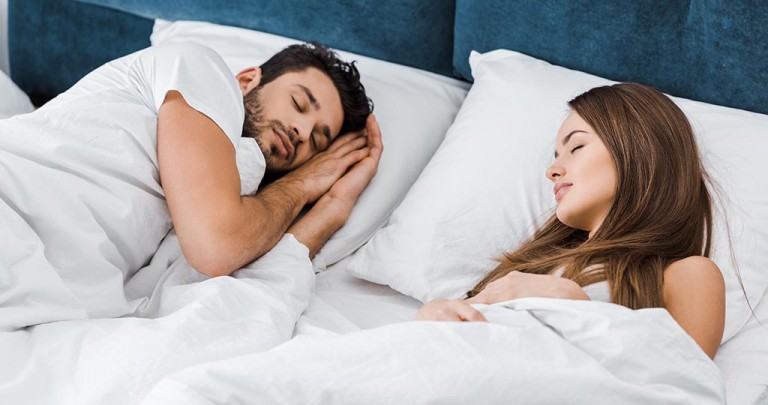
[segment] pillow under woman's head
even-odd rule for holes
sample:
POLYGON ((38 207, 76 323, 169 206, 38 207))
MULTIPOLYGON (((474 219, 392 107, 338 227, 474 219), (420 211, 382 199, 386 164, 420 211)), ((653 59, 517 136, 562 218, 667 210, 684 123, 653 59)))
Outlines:
MULTIPOLYGON (((587 90, 613 83, 605 79, 560 67, 512 51, 495 51, 483 55, 473 54, 471 60, 475 82, 442 144, 385 227, 351 258, 349 266, 352 273, 362 278, 389 286, 423 301, 437 298, 460 297, 497 264, 494 259, 531 236, 534 229, 550 216, 555 205, 551 183, 544 174, 552 160, 555 133, 569 112, 567 102, 587 90)), ((758 155, 768 148, 768 116, 693 101, 672 98, 687 116, 696 134, 704 165, 716 185, 712 258, 722 270, 726 281, 727 299, 725 340, 734 335, 750 314, 734 264, 730 259, 730 241, 749 298, 754 306, 768 286, 768 273, 764 271, 768 251, 759 247, 768 244, 768 188, 754 185, 754 173, 768 172, 768 161, 758 155)))

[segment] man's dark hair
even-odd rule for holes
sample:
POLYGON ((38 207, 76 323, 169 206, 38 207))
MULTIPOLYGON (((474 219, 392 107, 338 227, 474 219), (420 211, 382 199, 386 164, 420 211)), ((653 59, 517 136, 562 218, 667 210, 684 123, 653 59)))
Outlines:
POLYGON ((336 53, 318 43, 310 42, 308 43, 288 46, 261 65, 262 74, 259 87, 266 85, 285 73, 304 71, 309 68, 315 68, 326 74, 332 81, 340 96, 344 116, 340 134, 362 130, 365 126, 368 115, 373 111, 373 103, 366 95, 364 87, 360 81, 360 75, 353 62, 343 62, 336 53))

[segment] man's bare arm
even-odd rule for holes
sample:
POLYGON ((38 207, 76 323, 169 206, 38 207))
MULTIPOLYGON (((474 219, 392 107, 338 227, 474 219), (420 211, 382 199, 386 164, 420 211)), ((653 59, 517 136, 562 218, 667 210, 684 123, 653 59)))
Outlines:
POLYGON ((326 192, 346 170, 369 154, 365 138, 348 135, 341 137, 325 152, 316 156, 300 168, 279 179, 254 196, 241 197, 239 176, 236 164, 234 147, 220 128, 208 117, 189 106, 180 93, 172 91, 167 94, 158 116, 158 155, 161 181, 170 212, 184 256, 192 267, 209 276, 227 275, 269 251, 280 239, 305 204, 314 201, 326 192))

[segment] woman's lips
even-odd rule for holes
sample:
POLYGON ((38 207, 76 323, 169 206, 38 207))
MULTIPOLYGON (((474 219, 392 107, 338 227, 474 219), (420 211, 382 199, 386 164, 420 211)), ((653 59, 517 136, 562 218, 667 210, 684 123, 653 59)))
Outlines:
POLYGON ((565 194, 569 191, 572 184, 568 183, 557 183, 554 187, 553 191, 555 195, 555 199, 558 203, 559 202, 565 194))

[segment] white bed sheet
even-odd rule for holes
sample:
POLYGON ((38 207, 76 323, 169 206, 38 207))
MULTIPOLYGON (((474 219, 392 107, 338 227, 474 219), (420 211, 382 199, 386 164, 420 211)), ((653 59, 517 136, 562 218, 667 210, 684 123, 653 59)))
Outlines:
POLYGON ((346 270, 349 257, 330 267, 325 271, 317 275, 315 293, 316 297, 340 312, 342 316, 361 329, 368 329, 398 322, 412 320, 422 304, 419 300, 400 293, 387 286, 374 283, 354 277, 346 270))

